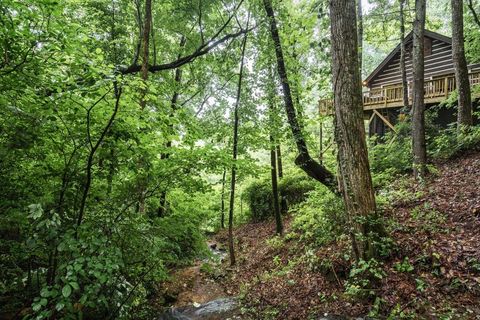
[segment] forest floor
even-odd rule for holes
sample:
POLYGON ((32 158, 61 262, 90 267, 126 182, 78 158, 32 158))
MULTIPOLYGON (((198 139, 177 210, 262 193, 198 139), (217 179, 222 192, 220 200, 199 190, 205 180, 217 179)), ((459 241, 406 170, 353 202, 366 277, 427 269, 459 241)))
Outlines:
MULTIPOLYGON (((237 267, 221 282, 228 292, 241 297, 248 314, 255 319, 302 319, 317 318, 325 313, 352 317, 371 315, 379 318, 409 316, 414 318, 441 319, 480 319, 480 152, 469 152, 447 162, 436 164, 437 172, 433 174, 421 185, 417 184, 410 178, 398 181, 386 191, 394 195, 392 202, 383 208, 392 244, 391 254, 379 266, 381 277, 373 287, 370 295, 363 298, 353 298, 345 293, 352 261, 344 258, 349 252, 348 240, 338 241, 314 250, 313 258, 308 244, 290 237, 279 245, 272 239, 275 228, 274 221, 239 226, 233 235, 237 241, 237 267)), ((227 232, 221 232, 216 237, 217 241, 226 244, 227 232)), ((290 232, 291 216, 285 219, 286 235, 290 232)))

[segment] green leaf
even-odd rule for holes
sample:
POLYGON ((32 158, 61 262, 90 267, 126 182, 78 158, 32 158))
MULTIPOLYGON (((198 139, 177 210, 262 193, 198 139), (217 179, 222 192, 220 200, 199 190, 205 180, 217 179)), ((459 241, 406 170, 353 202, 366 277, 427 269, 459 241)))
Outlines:
POLYGON ((50 290, 49 292, 48 288, 42 288, 41 293, 40 291, 40 296, 46 298, 50 296, 50 290))
POLYGON ((41 306, 46 306, 48 302, 49 301, 45 298, 42 298, 39 303, 41 306))
POLYGON ((55 308, 56 308, 57 311, 61 311, 65 306, 66 305, 62 302, 58 302, 60 303, 57 303, 55 308))
POLYGON ((72 287, 68 284, 67 284, 63 287, 62 291, 62 295, 66 298, 67 298, 71 295, 72 289, 72 287))
POLYGON ((79 288, 79 286, 77 282, 71 282, 69 283, 71 287, 75 290, 78 290, 79 288))

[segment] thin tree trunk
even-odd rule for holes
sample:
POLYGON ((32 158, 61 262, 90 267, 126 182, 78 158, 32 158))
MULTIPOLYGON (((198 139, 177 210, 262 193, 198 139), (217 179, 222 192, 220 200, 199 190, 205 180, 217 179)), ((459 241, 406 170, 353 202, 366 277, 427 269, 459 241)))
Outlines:
POLYGON ((275 143, 275 139, 272 133, 270 135, 270 144, 271 176, 272 190, 273 198, 274 212, 276 224, 276 232, 279 236, 283 234, 283 227, 281 214, 280 209, 279 197, 278 192, 277 169, 275 143))
MULTIPOLYGON (((150 35, 152 16, 152 4, 151 0, 145 0, 145 16, 143 30, 143 52, 142 59, 141 74, 144 85, 146 87, 148 78, 149 56, 149 45, 150 35)), ((146 104, 145 96, 148 90, 145 87, 142 91, 142 95, 140 101, 140 105, 142 110, 145 108, 146 104)))
POLYGON ((424 34, 426 7, 425 0, 415 0, 415 18, 413 34, 413 106, 412 129, 413 155, 413 167, 415 179, 420 179, 424 177, 426 173, 426 152, 425 129, 425 115, 424 92, 424 34))
POLYGON ((405 33, 404 14, 404 10, 405 0, 400 0, 400 11, 399 15, 400 27, 401 51, 400 58, 400 67, 402 78, 402 99, 404 108, 406 111, 409 107, 408 90, 408 85, 405 59, 406 61, 406 52, 405 33))
POLYGON ((357 33, 352 31, 356 30, 355 2, 351 0, 330 0, 330 17, 331 25, 333 81, 335 116, 335 136, 338 148, 339 180, 349 223, 353 230, 351 234, 353 246, 353 251, 357 260, 363 259, 367 260, 375 255, 373 243, 370 239, 372 232, 379 232, 369 221, 371 217, 376 218, 376 206, 373 186, 370 173, 363 116, 362 88, 359 80, 359 65, 358 54, 357 33))
POLYGON ((463 0, 451 0, 452 16, 452 58, 455 71, 455 76, 458 93, 458 118, 457 120, 458 130, 465 126, 471 126, 473 122, 472 113, 472 108, 471 93, 468 72, 467 63, 465 55, 464 43, 463 10, 463 0))
MULTIPOLYGON (((278 173, 278 177, 280 181, 283 179, 283 169, 282 160, 281 145, 279 141, 277 141, 276 149, 277 169, 278 173)), ((288 212, 288 206, 287 199, 284 193, 280 189, 279 194, 280 192, 281 202, 281 212, 284 214, 288 212)))
POLYGON ((323 164, 323 121, 320 121, 319 124, 319 162, 322 166, 323 164))
POLYGON ((225 222, 224 224, 225 218, 225 193, 226 175, 226 168, 224 168, 223 173, 222 180, 221 199, 221 228, 224 229, 225 227, 225 222))
MULTIPOLYGON (((143 51, 142 58, 141 75, 143 82, 144 87, 141 91, 140 104, 141 110, 145 109, 146 105, 147 83, 148 78, 149 62, 149 45, 150 35, 152 16, 152 11, 151 0, 145 0, 145 14, 143 32, 143 51)), ((147 186, 145 185, 147 184, 144 177, 142 177, 140 182, 139 189, 139 193, 138 212, 141 214, 145 213, 145 195, 147 186)), ((139 166, 145 166, 144 160, 142 155, 140 161, 139 166)))
POLYGON ((360 80, 362 79, 362 75, 363 53, 363 19, 362 4, 362 0, 357 0, 357 19, 358 31, 357 29, 358 47, 359 66, 360 72, 360 80))
POLYGON ((292 96, 283 54, 281 43, 271 0, 263 0, 265 10, 269 20, 271 36, 274 44, 277 61, 277 67, 283 90, 283 95, 287 117, 298 151, 298 155, 295 162, 301 169, 311 177, 328 187, 332 192, 337 193, 335 178, 332 173, 313 159, 310 155, 298 121, 296 111, 293 103, 292 96))
POLYGON ((114 88, 116 100, 113 112, 107 124, 104 128, 99 138, 95 144, 91 141, 89 123, 90 125, 90 113, 96 104, 105 98, 103 96, 99 101, 89 108, 87 116, 87 121, 88 141, 90 145, 90 151, 88 157, 86 171, 87 174, 80 205, 79 212, 77 219, 77 231, 80 226, 83 220, 87 198, 89 193, 92 180, 92 176, 93 162, 95 154, 98 149, 103 141, 106 135, 109 131, 116 117, 119 107, 120 103, 120 99, 122 92, 122 88, 117 88, 117 84, 114 82, 114 88))
MULTIPOLYGON (((234 250, 233 233, 233 220, 235 196, 236 172, 236 163, 238 151, 238 138, 239 116, 239 112, 238 112, 241 93, 242 82, 244 65, 244 61, 247 38, 248 33, 245 34, 242 45, 241 57, 239 75, 237 89, 236 100, 234 108, 234 121, 233 144, 233 164, 231 174, 230 200, 229 207, 229 242, 229 247, 230 263, 232 266, 236 263, 234 250)), ((246 30, 248 28, 250 16, 250 12, 248 15, 246 30)))
POLYGON ((269 136, 270 144, 271 176, 273 203, 274 213, 276 224, 276 232, 279 236, 283 234, 283 227, 281 214, 280 210, 277 169, 277 159, 276 155, 278 132, 278 128, 279 124, 276 120, 276 112, 275 103, 274 99, 276 94, 275 85, 273 73, 270 67, 269 70, 269 82, 268 95, 269 115, 270 137, 269 136))

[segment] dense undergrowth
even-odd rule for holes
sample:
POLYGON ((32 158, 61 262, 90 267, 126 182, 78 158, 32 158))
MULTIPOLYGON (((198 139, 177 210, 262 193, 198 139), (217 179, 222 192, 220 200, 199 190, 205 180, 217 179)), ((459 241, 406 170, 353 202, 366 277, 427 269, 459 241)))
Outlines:
POLYGON ((353 316, 369 316, 373 318, 404 319, 434 318, 445 319, 474 319, 479 315, 480 281, 478 233, 480 197, 478 198, 480 130, 480 125, 458 133, 456 127, 440 129, 429 121, 428 152, 432 161, 429 166, 430 175, 422 183, 415 183, 410 179, 411 166, 410 139, 408 121, 397 124, 397 134, 389 134, 382 142, 372 141, 370 152, 372 172, 377 190, 378 209, 382 214, 388 237, 382 237, 380 255, 375 260, 355 262, 350 251, 350 241, 340 200, 320 186, 309 192, 307 198, 297 206, 288 219, 287 233, 283 238, 270 236, 267 229, 274 230, 270 221, 256 227, 255 231, 240 227, 236 234, 243 249, 239 271, 225 284, 244 298, 246 316, 255 319, 312 319, 325 312, 353 316))

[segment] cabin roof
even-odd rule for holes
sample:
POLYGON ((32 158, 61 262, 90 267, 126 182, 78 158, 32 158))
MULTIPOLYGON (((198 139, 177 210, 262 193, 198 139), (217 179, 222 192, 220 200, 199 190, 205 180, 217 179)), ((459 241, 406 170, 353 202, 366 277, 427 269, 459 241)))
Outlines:
MULTIPOLYGON (((381 63, 374 70, 364 81, 364 84, 367 85, 375 76, 381 72, 401 49, 401 43, 399 43, 381 63)), ((442 41, 451 45, 451 38, 429 30, 425 30, 423 36, 442 41)), ((413 35, 413 29, 405 38, 405 43, 411 42, 413 35)))

